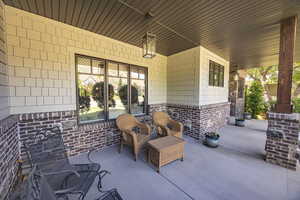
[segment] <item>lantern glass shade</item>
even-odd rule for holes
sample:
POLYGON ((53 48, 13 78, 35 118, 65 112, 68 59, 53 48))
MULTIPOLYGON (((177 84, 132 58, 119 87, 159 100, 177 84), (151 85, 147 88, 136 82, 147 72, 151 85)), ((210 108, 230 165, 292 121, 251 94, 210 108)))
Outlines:
POLYGON ((151 33, 147 32, 143 38, 142 43, 143 53, 143 57, 146 58, 151 58, 155 57, 156 53, 156 35, 151 33))

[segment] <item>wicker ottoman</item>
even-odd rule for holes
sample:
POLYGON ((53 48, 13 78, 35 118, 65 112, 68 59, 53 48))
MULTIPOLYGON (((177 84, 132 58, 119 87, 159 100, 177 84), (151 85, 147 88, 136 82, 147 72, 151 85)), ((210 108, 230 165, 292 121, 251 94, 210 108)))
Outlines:
POLYGON ((163 137, 152 140, 148 142, 148 159, 147 157, 148 162, 153 164, 157 169, 158 174, 160 170, 160 167, 178 159, 182 159, 180 160, 183 161, 184 153, 184 146, 185 142, 183 139, 173 136, 165 136, 167 137, 163 137))

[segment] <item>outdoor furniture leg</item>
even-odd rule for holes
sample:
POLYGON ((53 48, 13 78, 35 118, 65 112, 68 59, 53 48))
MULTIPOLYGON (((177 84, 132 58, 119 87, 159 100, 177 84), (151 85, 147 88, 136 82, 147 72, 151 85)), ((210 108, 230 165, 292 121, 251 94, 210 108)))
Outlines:
POLYGON ((137 160, 138 155, 136 154, 135 153, 134 161, 138 161, 137 160))
POLYGON ((121 139, 119 150, 119 153, 121 153, 123 149, 123 143, 121 139))

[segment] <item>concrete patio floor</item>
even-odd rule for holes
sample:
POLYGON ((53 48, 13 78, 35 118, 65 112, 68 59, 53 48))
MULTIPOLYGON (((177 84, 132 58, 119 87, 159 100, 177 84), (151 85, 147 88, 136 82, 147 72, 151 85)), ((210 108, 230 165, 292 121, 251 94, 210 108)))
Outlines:
MULTIPOLYGON (((265 137, 266 121, 261 121, 252 120, 247 122, 247 126, 243 128, 227 125, 220 130, 221 138, 221 142, 220 147, 215 149, 209 148, 189 137, 185 137, 187 143, 185 147, 185 158, 184 162, 176 161, 162 168, 160 175, 150 166, 145 161, 144 155, 141 155, 137 162, 134 161, 129 149, 126 147, 120 155, 117 150, 117 146, 111 147, 106 149, 92 154, 92 159, 100 163, 103 169, 109 170, 113 173, 104 178, 104 187, 108 189, 113 187, 117 188, 124 200, 167 200, 187 200, 191 199, 204 200, 254 200, 262 200, 266 199, 279 200, 300 200, 300 171, 295 172, 267 163, 263 160, 265 137)), ((94 186, 89 193, 87 199, 94 199, 99 195, 96 190, 96 186, 94 186)), ((72 158, 74 163, 86 162, 86 155, 81 155, 72 158)))

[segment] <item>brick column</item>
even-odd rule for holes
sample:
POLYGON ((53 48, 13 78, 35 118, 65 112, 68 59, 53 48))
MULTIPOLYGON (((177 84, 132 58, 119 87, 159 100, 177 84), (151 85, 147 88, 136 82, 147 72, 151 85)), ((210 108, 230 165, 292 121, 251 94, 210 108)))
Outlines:
POLYGON ((265 148, 266 152, 266 161, 271 163, 276 164, 289 169, 296 170, 297 162, 296 155, 298 144, 298 139, 300 128, 300 114, 295 114, 297 113, 292 114, 272 113, 268 113, 268 120, 267 139, 265 148))
POLYGON ((229 94, 230 110, 230 116, 235 116, 236 114, 236 103, 237 97, 236 99, 237 95, 237 80, 235 80, 236 75, 237 77, 237 72, 235 71, 230 71, 229 78, 229 94))
POLYGON ((245 83, 245 78, 246 74, 244 70, 235 70, 237 71, 232 71, 230 72, 229 85, 229 100, 231 104, 230 107, 230 115, 235 117, 238 118, 243 118, 244 113, 245 101, 244 91, 245 83))
POLYGON ((296 35, 297 16, 293 16, 281 21, 280 36, 279 66, 277 97, 277 103, 275 107, 276 113, 268 113, 268 122, 267 139, 265 148, 266 152, 266 161, 272 163, 276 164, 289 169, 296 170, 297 164, 296 153, 298 145, 298 139, 300 128, 299 114, 289 114, 292 112, 291 99, 292 77, 293 70, 294 50, 296 35))

